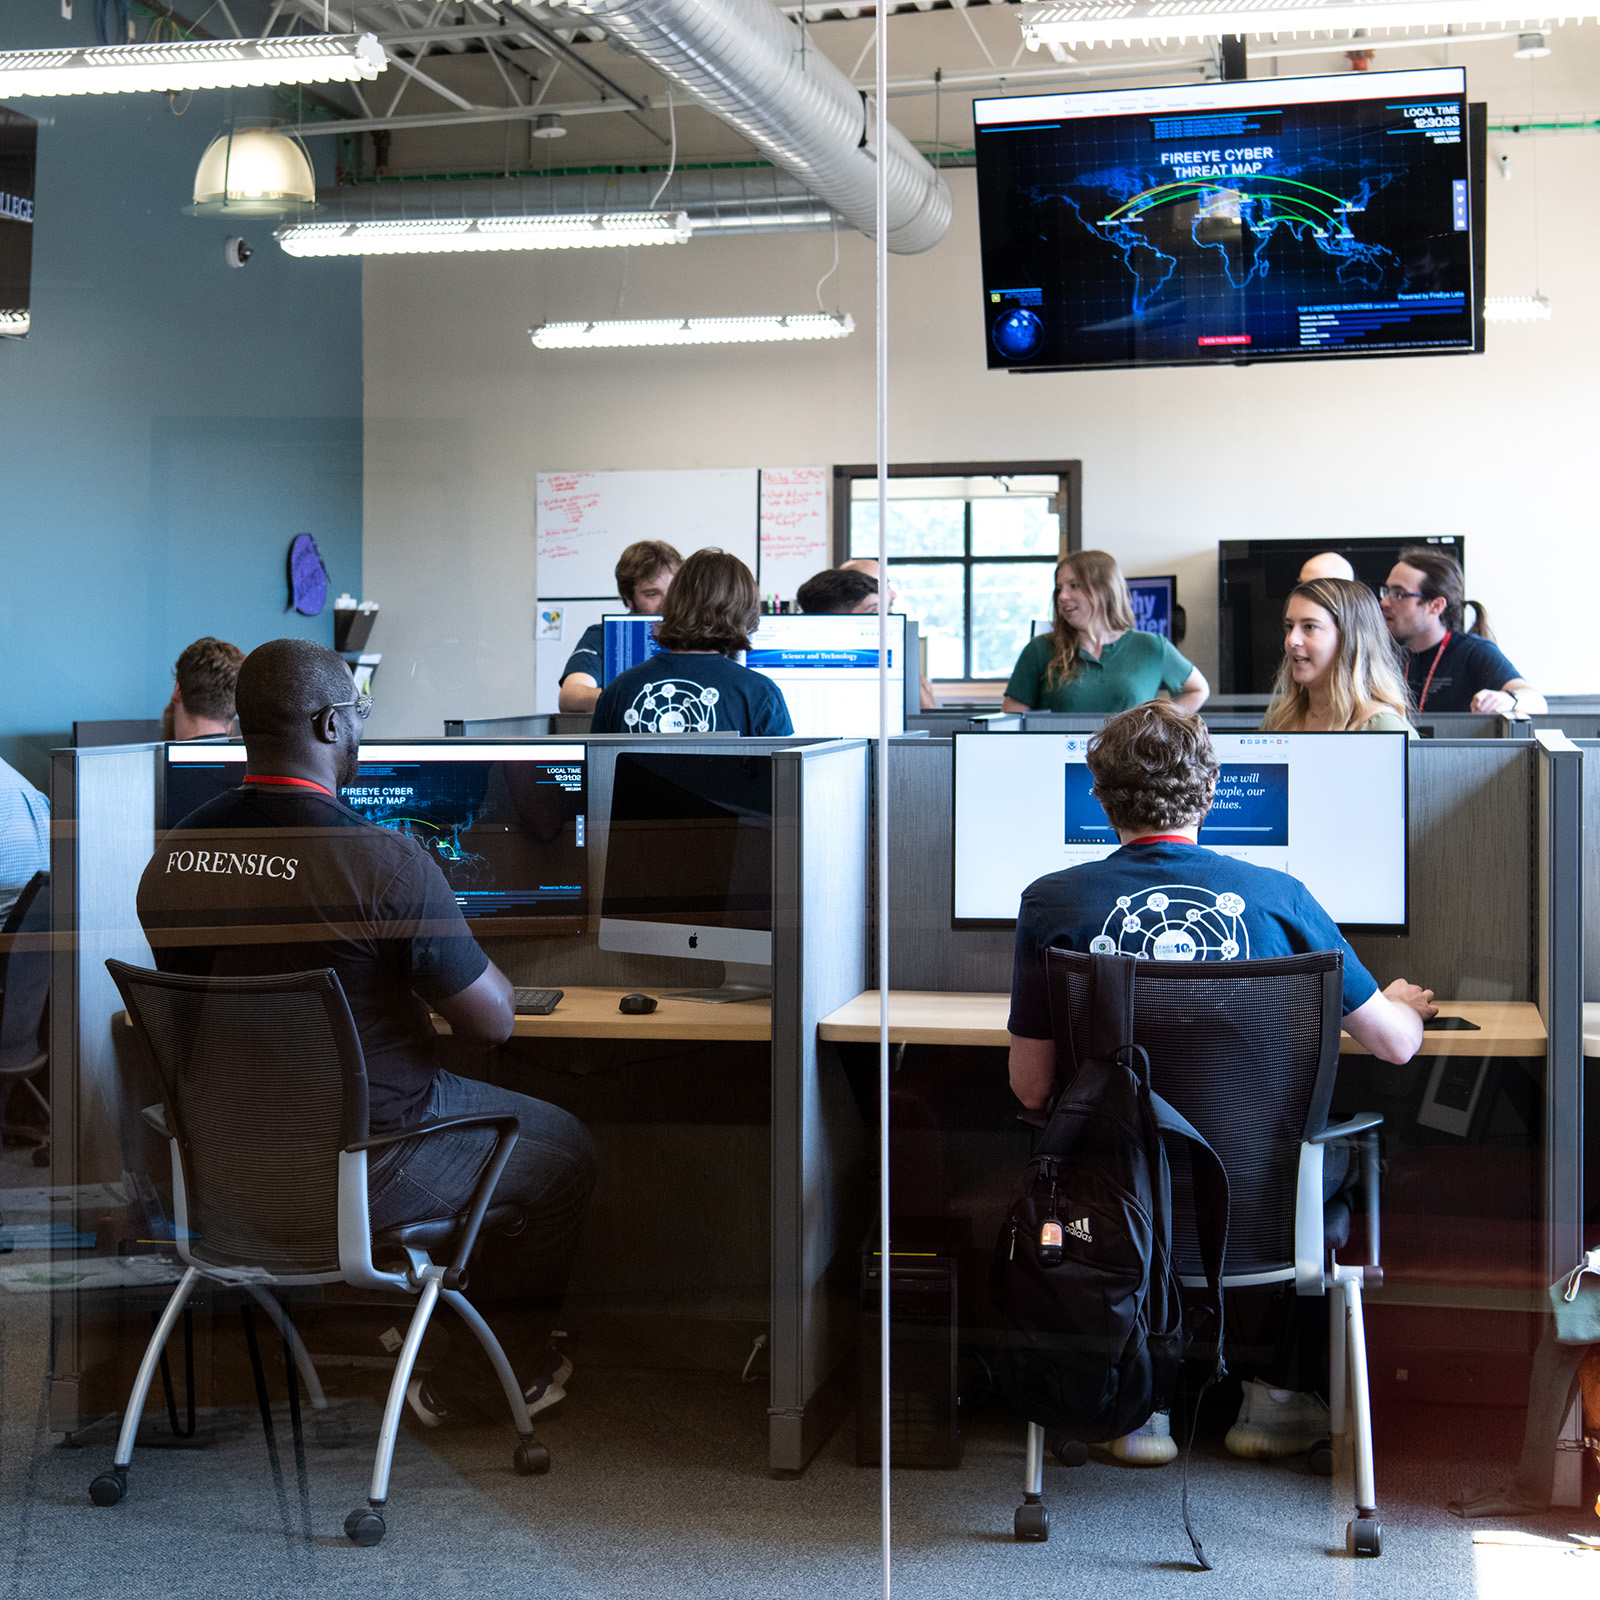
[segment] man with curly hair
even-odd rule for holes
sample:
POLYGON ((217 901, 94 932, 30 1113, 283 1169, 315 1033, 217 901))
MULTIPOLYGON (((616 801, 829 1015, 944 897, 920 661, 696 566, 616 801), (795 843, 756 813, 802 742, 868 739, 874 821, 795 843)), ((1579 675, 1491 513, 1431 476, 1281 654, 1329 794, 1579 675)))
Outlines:
MULTIPOLYGON (((1343 1028, 1377 1057, 1396 1065, 1409 1061, 1423 1042, 1422 1021, 1435 1013, 1432 992, 1398 978, 1383 992, 1305 885, 1286 873, 1232 858, 1197 844, 1197 834, 1213 800, 1219 769, 1204 721, 1165 702, 1149 702, 1109 719, 1088 746, 1087 760, 1098 799, 1122 846, 1106 858, 1043 876, 1024 890, 1018 916, 1010 1019, 1009 1078, 1014 1095, 1031 1109, 1043 1109, 1054 1096, 1057 1074, 1043 953, 1052 946, 1092 953, 1117 948, 1108 930, 1146 904, 1164 909, 1175 901, 1215 907, 1227 919, 1229 937, 1176 943, 1171 959, 1233 959, 1275 957, 1324 950, 1343 951, 1343 1028)), ((1253 1458, 1307 1452, 1328 1430, 1327 1407, 1311 1389, 1308 1340, 1293 1328, 1299 1314, 1278 1308, 1286 1323, 1284 1366, 1299 1369, 1282 1384, 1257 1378, 1245 1384, 1240 1414, 1226 1441, 1231 1452, 1253 1458)), ((1157 1412, 1139 1432, 1103 1446, 1112 1457, 1129 1465, 1162 1465, 1177 1455, 1166 1414, 1157 1412)), ((1329 1161, 1324 1173, 1331 1192, 1346 1176, 1337 1161, 1329 1161)), ((1310 1301, 1320 1329, 1327 1322, 1320 1303, 1310 1301)))

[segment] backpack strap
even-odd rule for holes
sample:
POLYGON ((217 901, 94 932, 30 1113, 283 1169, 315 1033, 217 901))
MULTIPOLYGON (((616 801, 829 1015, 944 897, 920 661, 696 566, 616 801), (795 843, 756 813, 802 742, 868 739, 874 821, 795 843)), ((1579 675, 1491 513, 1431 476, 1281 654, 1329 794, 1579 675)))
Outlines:
POLYGON ((1215 1313, 1217 1350, 1217 1377, 1226 1373, 1222 1350, 1224 1324, 1221 1279, 1224 1269, 1229 1221, 1229 1187, 1225 1168, 1207 1140, 1174 1108, 1159 1095, 1151 1091, 1150 1100, 1161 1135, 1183 1138, 1189 1146, 1192 1188, 1195 1201, 1195 1219, 1202 1264, 1215 1313))
POLYGON ((1133 1044, 1134 992, 1137 962, 1133 956, 1095 953, 1091 958, 1092 990, 1089 1026, 1090 1057, 1110 1061, 1119 1059, 1120 1052, 1133 1044))

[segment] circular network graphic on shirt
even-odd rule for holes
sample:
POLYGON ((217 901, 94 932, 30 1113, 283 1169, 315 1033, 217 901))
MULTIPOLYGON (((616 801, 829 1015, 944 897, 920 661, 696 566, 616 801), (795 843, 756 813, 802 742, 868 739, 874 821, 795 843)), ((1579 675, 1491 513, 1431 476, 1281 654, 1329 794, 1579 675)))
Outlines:
POLYGON ((1120 954, 1166 961, 1229 960, 1249 957, 1248 933, 1243 920, 1245 901, 1240 895, 1187 885, 1161 885, 1133 895, 1120 896, 1100 931, 1090 942, 1091 953, 1120 954))
POLYGON ((624 722, 629 732, 672 733, 702 733, 713 731, 716 726, 715 707, 721 695, 715 687, 666 680, 649 685, 641 691, 624 714, 624 722))

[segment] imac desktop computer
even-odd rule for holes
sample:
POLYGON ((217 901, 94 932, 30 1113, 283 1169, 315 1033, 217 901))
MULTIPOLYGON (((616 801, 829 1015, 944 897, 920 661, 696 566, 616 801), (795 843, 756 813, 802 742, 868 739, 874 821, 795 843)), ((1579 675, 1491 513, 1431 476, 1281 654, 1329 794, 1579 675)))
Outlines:
POLYGON ((722 987, 676 994, 674 998, 716 1003, 759 998, 770 993, 772 952, 772 763, 768 755, 623 751, 615 759, 598 943, 605 950, 722 961, 727 969, 722 987))
MULTIPOLYGON (((1407 932, 1407 735, 1395 733, 1211 733, 1211 742, 1221 767, 1214 803, 1198 834, 1200 845, 1296 876, 1347 934, 1407 932)), ((1092 734, 1017 733, 954 736, 953 927, 971 928, 1013 925, 1023 890, 1040 876, 1110 855, 1120 844, 1093 792, 1085 755, 1092 734)), ((1170 958, 1157 942, 1167 921, 1206 908, 1180 903, 1174 893, 1170 916, 1122 952, 1170 958)))
MULTIPOLYGON (((763 615, 741 664, 768 677, 783 693, 796 736, 878 737, 879 617, 875 613, 838 615, 763 615)), ((607 614, 604 618, 603 672, 607 685, 621 672, 661 652, 653 633, 658 617, 607 614)), ((907 700, 906 619, 902 614, 888 616, 889 734, 904 733, 907 700)))
MULTIPOLYGON (((447 742, 376 742, 362 745, 357 782, 341 790, 339 798, 368 821, 416 839, 442 871, 475 934, 579 934, 585 930, 587 886, 587 763, 583 744, 477 744, 454 739, 447 742)), ((171 829, 196 808, 239 784, 247 755, 242 744, 175 743, 164 746, 161 804, 163 826, 171 829)))

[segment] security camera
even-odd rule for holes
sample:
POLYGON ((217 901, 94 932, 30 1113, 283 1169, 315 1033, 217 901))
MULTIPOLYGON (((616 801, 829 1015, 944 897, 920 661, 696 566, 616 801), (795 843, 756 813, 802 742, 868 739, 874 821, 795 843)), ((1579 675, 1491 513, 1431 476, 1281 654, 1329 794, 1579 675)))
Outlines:
POLYGON ((254 252, 252 246, 242 237, 230 237, 224 245, 225 260, 230 268, 242 268, 251 258, 254 252))

